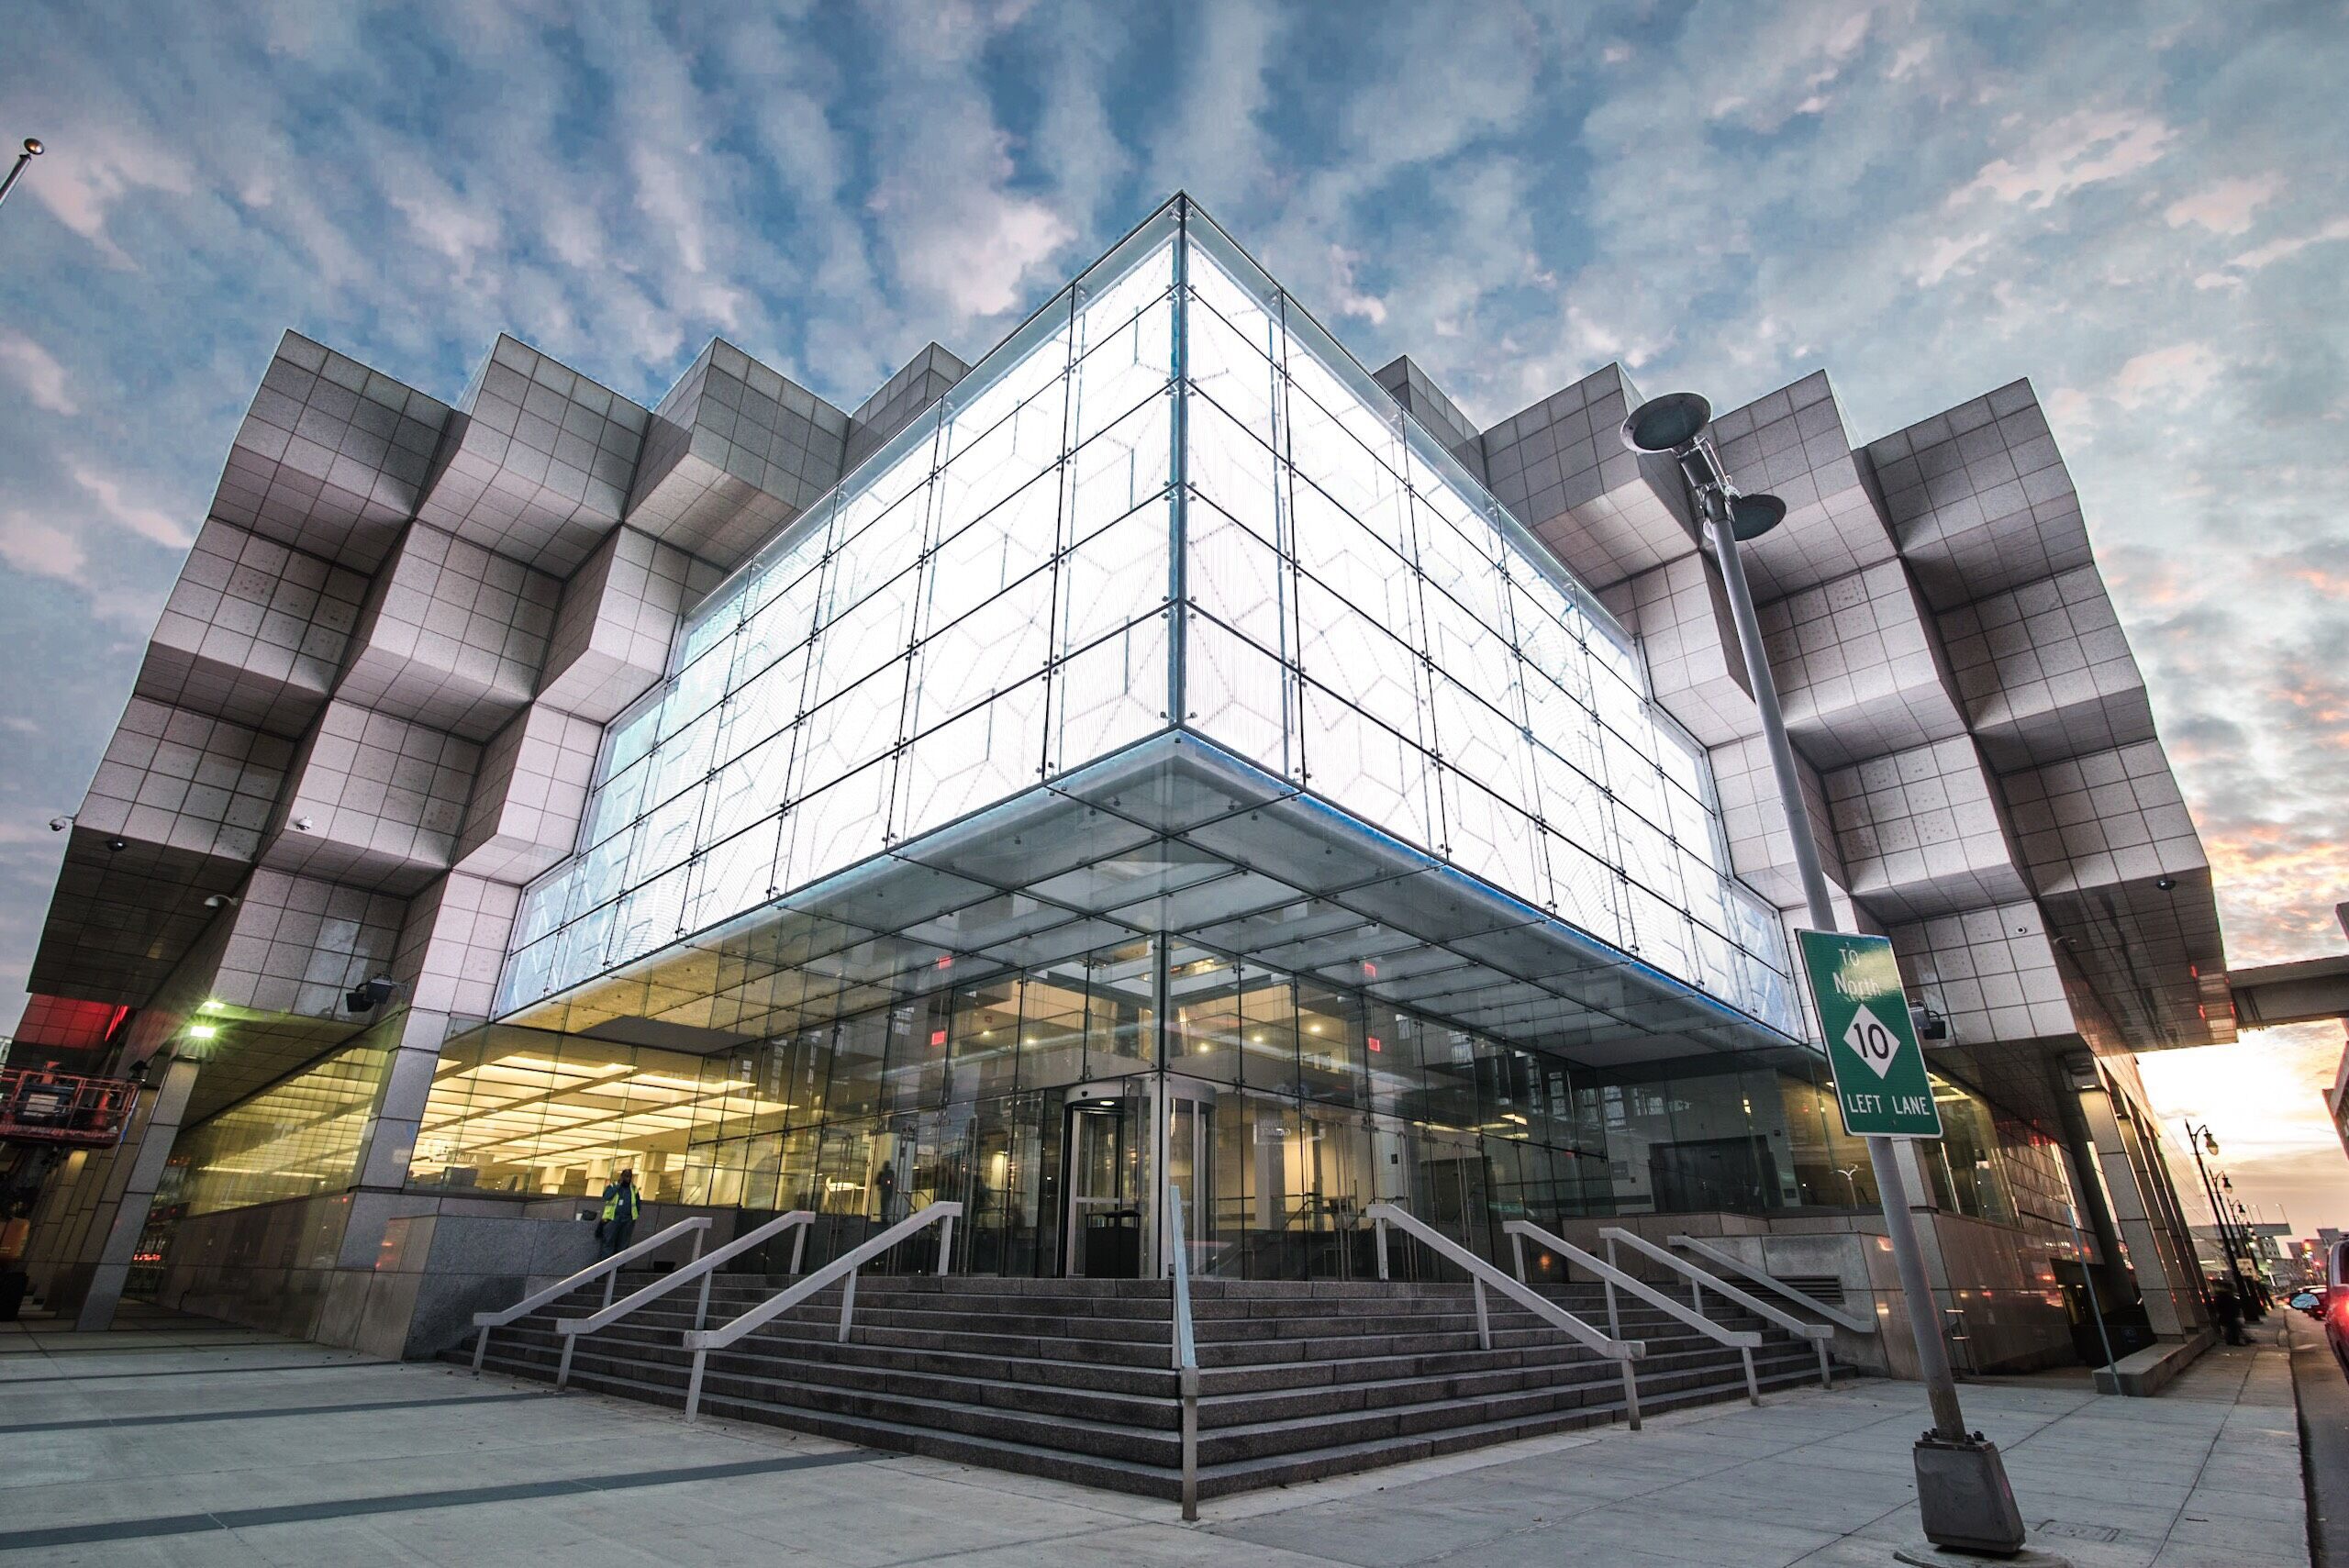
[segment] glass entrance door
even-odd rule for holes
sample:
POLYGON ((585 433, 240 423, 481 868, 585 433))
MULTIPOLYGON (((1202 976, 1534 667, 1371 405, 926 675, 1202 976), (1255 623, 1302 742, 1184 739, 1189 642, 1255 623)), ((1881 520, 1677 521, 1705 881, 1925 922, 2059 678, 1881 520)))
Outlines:
POLYGON ((1141 1181, 1141 1096, 1129 1094, 1090 1097, 1083 1090, 1072 1095, 1065 1112, 1064 1153, 1063 1273, 1071 1277, 1136 1278, 1142 1273, 1145 1196, 1141 1181))
MULTIPOLYGON (((1217 1195, 1214 1149, 1215 1089, 1210 1085, 1169 1078, 1163 1080, 1166 1124, 1165 1166, 1168 1184, 1180 1194, 1185 1236, 1168 1239, 1172 1245, 1186 1245, 1187 1272, 1196 1278, 1219 1271, 1219 1250, 1217 1244, 1217 1195)), ((1171 1267, 1171 1244, 1160 1260, 1161 1273, 1171 1267)), ((1154 1231, 1163 1233, 1166 1217, 1161 1212, 1154 1231)))

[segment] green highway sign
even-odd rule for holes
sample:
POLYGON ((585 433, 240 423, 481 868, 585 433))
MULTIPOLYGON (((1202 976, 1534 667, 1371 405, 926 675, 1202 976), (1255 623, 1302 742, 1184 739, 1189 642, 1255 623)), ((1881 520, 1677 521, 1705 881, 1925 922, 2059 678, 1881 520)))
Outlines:
POLYGON ((1844 1128, 1854 1137, 1939 1138, 1943 1134, 1921 1046, 1915 1034, 1905 993, 1888 938, 1801 929, 1798 937, 1810 991, 1820 1020, 1844 1128))

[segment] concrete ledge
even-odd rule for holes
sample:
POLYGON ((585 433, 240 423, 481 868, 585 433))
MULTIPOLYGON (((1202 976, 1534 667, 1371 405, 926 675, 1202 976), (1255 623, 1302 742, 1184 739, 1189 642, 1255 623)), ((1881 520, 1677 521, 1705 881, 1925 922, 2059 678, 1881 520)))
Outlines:
POLYGON ((2189 1340, 2162 1342, 2121 1358, 2110 1368, 2096 1369, 2094 1381, 2098 1393, 2136 1397, 2154 1396, 2214 1343, 2214 1333, 2206 1328, 2189 1340))

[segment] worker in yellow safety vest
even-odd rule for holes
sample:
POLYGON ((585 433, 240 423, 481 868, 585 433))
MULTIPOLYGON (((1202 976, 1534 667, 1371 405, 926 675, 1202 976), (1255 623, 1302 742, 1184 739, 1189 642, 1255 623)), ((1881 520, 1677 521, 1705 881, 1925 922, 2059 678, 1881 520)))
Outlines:
POLYGON ((623 1169, 603 1189, 601 1212, 596 1233, 602 1246, 601 1257, 609 1258, 629 1246, 640 1209, 640 1195, 632 1169, 623 1169))

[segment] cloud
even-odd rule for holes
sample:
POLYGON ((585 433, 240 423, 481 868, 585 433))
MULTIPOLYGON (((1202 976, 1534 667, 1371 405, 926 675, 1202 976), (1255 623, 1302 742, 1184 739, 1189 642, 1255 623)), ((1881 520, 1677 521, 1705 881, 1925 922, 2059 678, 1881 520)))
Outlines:
POLYGON ((121 482, 76 462, 69 469, 74 481, 96 501, 106 519, 150 541, 179 551, 194 545, 196 529, 182 522, 159 506, 131 498, 121 482))
POLYGON ((195 175, 185 152, 150 132, 141 123, 146 117, 121 105, 103 118, 78 113, 50 139, 55 149, 23 182, 64 226, 95 247, 110 265, 129 270, 136 264, 107 233, 111 211, 128 196, 153 193, 184 196, 195 190, 195 175))
POLYGON ((1203 0, 1185 21, 1197 41, 1174 76, 1176 89, 1168 117, 1149 140, 1148 185, 1162 193, 1182 187, 1209 203, 1250 199, 1271 180, 1270 148, 1257 119, 1273 103, 1266 80, 1284 23, 1278 8, 1264 0, 1203 0))
POLYGON ((2155 116, 2124 110, 2086 109, 2065 115, 2031 136, 2015 157, 1993 160, 1949 198, 1954 207, 1978 197, 2042 210, 2086 186, 2121 177, 2156 162, 2173 142, 2175 133, 2155 116))
POLYGON ((898 273, 905 282, 942 302, 959 320, 994 317, 1010 311, 1026 300, 1023 285, 1033 272, 1069 243, 1075 234, 1073 228, 1043 202, 979 187, 943 195, 924 190, 924 182, 908 181, 877 191, 869 206, 888 230, 898 273))
POLYGON ((1337 316, 1357 317, 1376 326, 1385 323, 1388 310, 1384 301, 1354 287, 1354 271, 1360 257, 1333 244, 1328 253, 1333 289, 1330 308, 1337 316))
POLYGON ((2175 202, 2165 209, 2165 218, 2173 228, 2194 224, 2217 234, 2238 235, 2251 228, 2254 212, 2272 199, 2282 187, 2282 178, 2272 173, 2254 177, 2226 179, 2175 202))
POLYGON ((2317 228, 2300 235, 2280 238, 2242 252, 2224 262, 2221 268, 2197 276, 2196 286, 2202 289, 2241 287, 2249 277, 2276 262, 2297 255, 2313 246, 2349 238, 2349 216, 2333 217, 2317 228))
POLYGON ((30 574, 72 582, 79 581, 87 558, 72 531, 36 519, 20 510, 13 509, 0 516, 0 558, 17 570, 30 574))
POLYGON ((0 364, 23 388, 37 407, 69 417, 80 411, 70 394, 66 370, 45 348, 19 331, 0 329, 0 364))
POLYGON ((2124 410, 2136 411, 2156 401, 2173 405, 2192 404, 2208 395, 2223 373, 2225 363, 2215 350, 2203 343, 2186 343, 2137 354, 2122 364, 2108 384, 2104 394, 2124 410))

